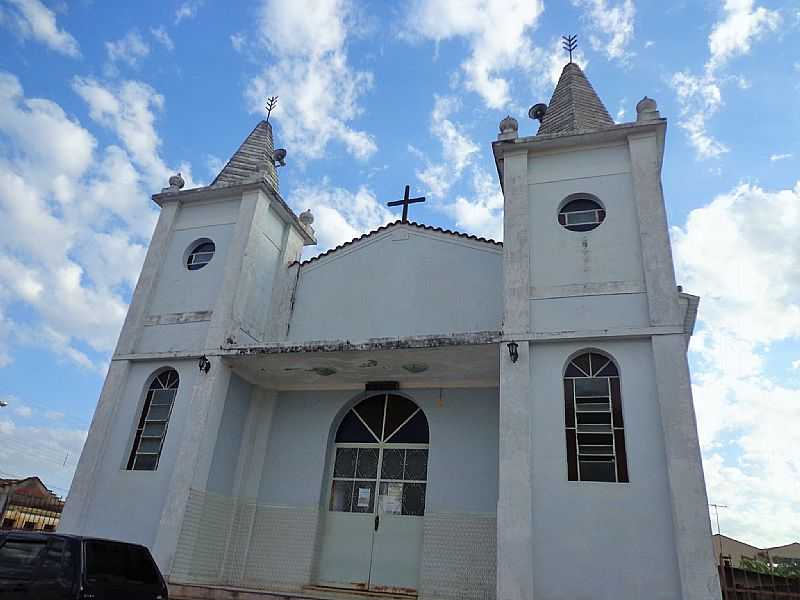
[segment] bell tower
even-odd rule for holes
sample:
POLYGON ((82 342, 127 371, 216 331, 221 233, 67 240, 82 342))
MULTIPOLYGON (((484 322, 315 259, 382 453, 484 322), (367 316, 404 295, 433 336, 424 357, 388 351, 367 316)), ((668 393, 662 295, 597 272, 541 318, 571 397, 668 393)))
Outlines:
POLYGON ((520 138, 516 119, 504 118, 493 152, 504 195, 504 312, 500 394, 500 445, 498 519, 498 600, 649 597, 716 600, 721 595, 713 557, 705 489, 686 354, 699 298, 681 292, 676 285, 661 180, 666 124, 653 100, 646 97, 636 105, 636 122, 616 124, 580 67, 570 61, 564 68, 548 105, 535 104, 529 115, 541 122, 536 135, 520 138), (515 360, 504 348, 516 342, 515 360))

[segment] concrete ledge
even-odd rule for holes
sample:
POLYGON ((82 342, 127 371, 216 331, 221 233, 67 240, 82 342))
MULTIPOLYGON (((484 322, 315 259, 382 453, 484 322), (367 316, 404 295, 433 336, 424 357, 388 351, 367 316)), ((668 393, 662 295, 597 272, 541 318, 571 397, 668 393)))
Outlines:
POLYGON ((407 595, 397 595, 375 592, 327 588, 309 586, 300 591, 292 592, 269 590, 257 590, 226 586, 197 585, 180 583, 168 583, 170 600, 370 600, 413 600, 417 596, 407 595))

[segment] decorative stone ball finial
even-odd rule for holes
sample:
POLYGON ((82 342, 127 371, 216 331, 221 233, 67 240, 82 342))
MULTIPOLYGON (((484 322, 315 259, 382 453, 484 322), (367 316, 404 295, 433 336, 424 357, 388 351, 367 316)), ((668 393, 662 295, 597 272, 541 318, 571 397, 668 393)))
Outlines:
POLYGON ((638 122, 659 119, 660 115, 657 109, 657 104, 655 100, 646 96, 636 104, 637 118, 638 122))
POLYGON ((299 216, 300 222, 309 227, 314 223, 314 217, 310 209, 306 209, 306 210, 302 212, 299 216))
POLYGON ((180 172, 176 173, 178 174, 172 176, 168 179, 169 187, 164 189, 163 191, 172 193, 180 191, 184 187, 185 183, 184 179, 182 177, 180 172))
POLYGON ((513 139, 518 137, 518 121, 509 115, 502 119, 499 125, 499 132, 498 139, 504 140, 505 139, 513 139))
POLYGON ((518 131, 518 123, 516 119, 509 115, 502 119, 499 125, 499 129, 501 134, 512 133, 518 131))

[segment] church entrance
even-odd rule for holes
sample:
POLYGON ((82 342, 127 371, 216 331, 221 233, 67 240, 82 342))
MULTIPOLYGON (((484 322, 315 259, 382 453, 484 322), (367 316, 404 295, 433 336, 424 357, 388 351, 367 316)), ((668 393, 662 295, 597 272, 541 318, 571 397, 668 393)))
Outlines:
POLYGON ((319 585, 401 593, 415 594, 418 586, 426 492, 429 437, 428 423, 423 411, 412 401, 397 394, 384 393, 364 399, 346 414, 336 433, 318 573, 319 585))

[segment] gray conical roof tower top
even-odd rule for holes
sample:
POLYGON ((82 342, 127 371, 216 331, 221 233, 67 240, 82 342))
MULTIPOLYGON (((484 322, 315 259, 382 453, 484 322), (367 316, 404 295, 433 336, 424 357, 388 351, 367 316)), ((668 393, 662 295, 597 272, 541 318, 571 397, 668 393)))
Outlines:
POLYGON ((244 183, 260 172, 277 192, 278 186, 277 174, 273 159, 274 150, 271 124, 262 119, 255 127, 220 172, 209 187, 222 187, 244 183))
POLYGON ((564 67, 538 131, 536 135, 600 130, 615 125, 615 123, 583 72, 577 64, 570 62, 564 67))

